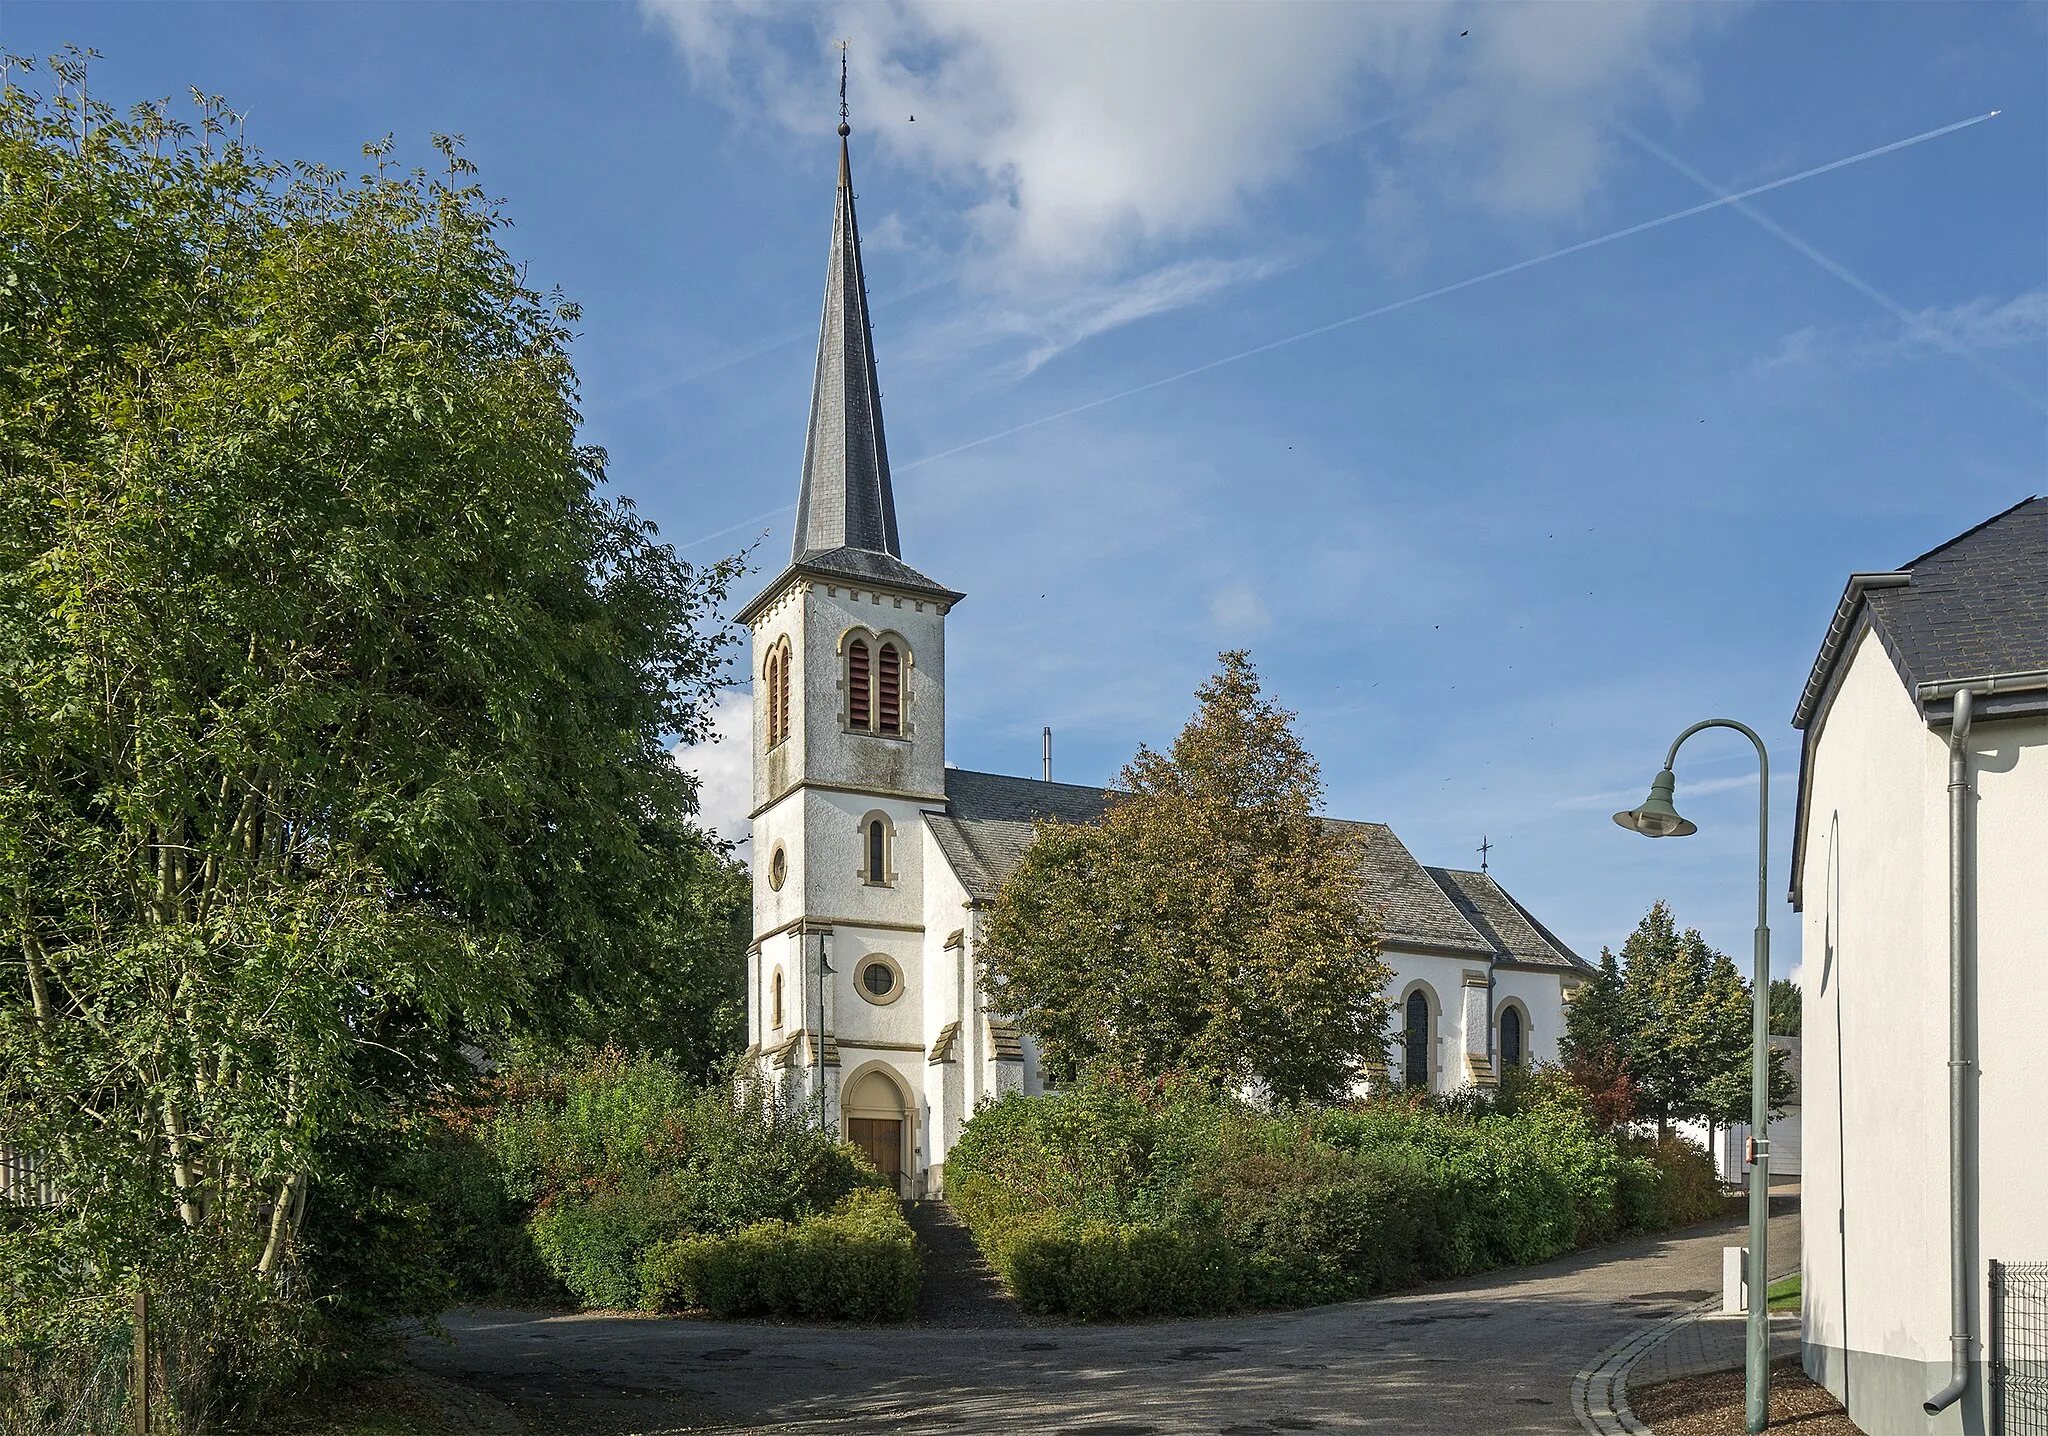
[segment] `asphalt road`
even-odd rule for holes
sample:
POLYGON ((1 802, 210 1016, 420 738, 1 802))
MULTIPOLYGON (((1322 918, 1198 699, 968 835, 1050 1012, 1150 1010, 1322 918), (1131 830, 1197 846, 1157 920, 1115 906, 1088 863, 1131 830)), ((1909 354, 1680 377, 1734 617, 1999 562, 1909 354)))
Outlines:
MULTIPOLYGON (((846 1436, 1032 1432, 1055 1436, 1260 1436, 1308 1430, 1420 1433, 1567 1433, 1579 1430, 1568 1405, 1569 1381, 1587 1360, 1648 1322, 1718 1292, 1722 1247, 1743 1241, 1742 1224, 1730 1222, 1399 1295, 1290 1313, 1119 1327, 1066 1326, 826 1328, 463 1309, 444 1319, 454 1345, 418 1337, 409 1352, 418 1367, 503 1402, 534 1433, 802 1432, 846 1436)), ((1772 1221, 1773 1269, 1797 1264, 1798 1216, 1792 1211, 1772 1221)))

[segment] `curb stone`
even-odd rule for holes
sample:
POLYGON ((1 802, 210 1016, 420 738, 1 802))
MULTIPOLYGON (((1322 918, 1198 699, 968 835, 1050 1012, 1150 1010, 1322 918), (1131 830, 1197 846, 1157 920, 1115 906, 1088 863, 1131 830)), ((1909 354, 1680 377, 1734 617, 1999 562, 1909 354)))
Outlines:
POLYGON ((1636 1364, 1680 1328, 1719 1308, 1717 1298, 1690 1307, 1604 1350, 1574 1376, 1571 1386, 1571 1407, 1584 1431, 1602 1436, 1653 1436, 1649 1429, 1636 1419, 1626 1401, 1626 1377, 1636 1364))

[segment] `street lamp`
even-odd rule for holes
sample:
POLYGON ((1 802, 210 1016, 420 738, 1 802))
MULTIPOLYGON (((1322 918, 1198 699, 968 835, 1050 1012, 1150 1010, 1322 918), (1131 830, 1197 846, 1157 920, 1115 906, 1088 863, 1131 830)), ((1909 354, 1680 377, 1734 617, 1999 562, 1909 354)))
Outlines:
POLYGON ((1759 771, 1757 920, 1754 935, 1752 1087, 1750 1123, 1754 1154, 1749 1188, 1749 1252, 1746 1360, 1746 1431, 1754 1436, 1767 1428, 1769 1404, 1769 1336, 1767 1302, 1768 1180, 1770 937, 1768 923, 1768 754, 1763 740, 1748 726, 1730 719, 1712 719, 1688 727, 1673 743, 1645 801, 1635 809, 1614 813, 1615 824, 1650 837, 1688 836, 1698 831, 1695 824, 1679 815, 1672 802, 1675 787, 1674 766, 1680 746, 1696 732, 1717 727, 1733 729, 1748 737, 1758 751, 1759 771))

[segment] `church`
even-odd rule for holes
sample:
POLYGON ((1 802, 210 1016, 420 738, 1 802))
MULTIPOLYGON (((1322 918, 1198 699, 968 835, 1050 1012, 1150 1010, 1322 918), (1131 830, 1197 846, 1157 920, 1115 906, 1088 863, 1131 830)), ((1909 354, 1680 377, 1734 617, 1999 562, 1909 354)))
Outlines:
MULTIPOLYGON (((945 618, 965 596, 904 562, 892 492, 844 122, 835 215, 791 562, 738 614, 751 636, 753 932, 746 969, 750 1057, 791 1103, 815 1105, 824 1123, 863 1148, 906 1196, 942 1195, 944 1159, 978 1105, 1006 1094, 1044 1091, 1029 1026, 991 1004, 976 967, 981 917, 1030 844, 1035 821, 1093 822, 1107 801, 1101 789, 952 768, 945 759, 945 618)), ((1393 971, 1393 1069, 1367 1078, 1440 1090, 1494 1084, 1503 1068, 1556 1059, 1566 999, 1593 971, 1486 873, 1422 866, 1385 825, 1364 823, 1367 887, 1381 920, 1383 959, 1393 971)))

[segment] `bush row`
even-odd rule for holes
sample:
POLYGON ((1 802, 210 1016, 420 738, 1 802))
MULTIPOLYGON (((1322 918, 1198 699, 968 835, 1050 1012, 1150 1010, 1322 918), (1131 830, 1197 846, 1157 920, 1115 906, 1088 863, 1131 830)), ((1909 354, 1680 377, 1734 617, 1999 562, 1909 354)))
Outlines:
POLYGON ((471 1233, 461 1246, 464 1296, 543 1297, 551 1290, 585 1307, 631 1309, 644 1305, 644 1259, 656 1247, 693 1237, 718 1237, 768 1225, 798 1228, 883 1181, 853 1146, 836 1141, 778 1102, 766 1086, 739 1073, 698 1084, 676 1065, 658 1058, 599 1052, 553 1063, 528 1063, 500 1076, 493 1105, 465 1114, 466 1143, 491 1178, 486 1184, 465 1166, 463 1180, 449 1182, 446 1197, 455 1229, 471 1233))
POLYGON ((644 1303, 650 1310, 669 1311, 703 1308, 718 1316, 770 1315, 816 1319, 901 1320, 914 1313, 923 1277, 917 1244, 894 1195, 868 1187, 850 1194, 829 1212, 794 1222, 764 1221, 727 1234, 683 1237, 652 1246, 642 1260, 640 1283, 644 1303))
POLYGON ((1329 1302, 1493 1267, 1541 1261, 1595 1241, 1702 1220, 1725 1209, 1706 1153, 1686 1142, 1638 1143, 1602 1132, 1566 1083, 1541 1075, 1493 1104, 1393 1098, 1344 1108, 1264 1113, 1193 1090, 1134 1091, 1101 1083, 1042 1098, 1009 1097, 976 1115, 946 1164, 948 1193, 1004 1282, 1026 1307, 1088 1319, 1126 1319, 1329 1302))

